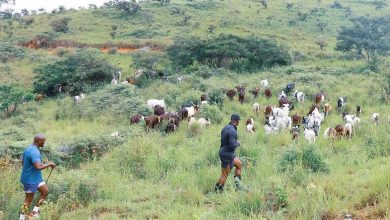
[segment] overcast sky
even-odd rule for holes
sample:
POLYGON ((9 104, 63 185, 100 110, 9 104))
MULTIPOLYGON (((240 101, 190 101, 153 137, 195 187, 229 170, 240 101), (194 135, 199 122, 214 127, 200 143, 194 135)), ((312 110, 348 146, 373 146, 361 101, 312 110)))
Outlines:
POLYGON ((61 5, 65 6, 68 10, 69 8, 73 8, 77 9, 80 6, 86 7, 90 4, 95 4, 99 6, 101 6, 104 2, 108 2, 110 0, 15 0, 15 5, 3 5, 2 8, 11 8, 15 9, 18 13, 21 9, 26 8, 29 10, 33 10, 31 9, 37 10, 41 8, 43 8, 49 11, 61 5))

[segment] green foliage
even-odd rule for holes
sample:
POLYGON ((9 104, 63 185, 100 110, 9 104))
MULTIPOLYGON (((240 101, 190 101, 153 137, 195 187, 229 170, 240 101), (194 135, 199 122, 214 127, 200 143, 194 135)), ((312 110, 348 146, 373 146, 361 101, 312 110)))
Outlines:
POLYGON ((6 43, 0 43, 0 62, 2 63, 6 63, 14 59, 21 59, 25 57, 25 50, 21 48, 15 47, 14 45, 6 43))
MULTIPOLYGON (((388 37, 390 34, 390 16, 386 17, 371 18, 365 17, 359 17, 352 19, 353 23, 353 27, 347 27, 343 26, 340 31, 337 38, 338 41, 335 49, 339 51, 348 52, 353 52, 364 57, 368 63, 374 64, 377 62, 378 56, 387 54, 390 49, 390 41, 388 37)), ((377 70, 377 65, 373 65, 371 70, 377 70)))
POLYGON ((208 103, 211 105, 216 105, 220 107, 222 107, 224 102, 224 97, 225 97, 224 93, 220 90, 216 89, 216 90, 211 91, 208 96, 209 96, 208 103))
POLYGON ((69 30, 69 23, 71 20, 71 18, 69 17, 65 17, 60 19, 52 21, 51 24, 52 29, 56 32, 65 33, 67 33, 69 30))
POLYGON ((125 12, 128 15, 134 15, 138 13, 141 9, 140 5, 135 2, 135 1, 117 0, 112 0, 110 1, 105 3, 104 5, 108 7, 114 7, 121 11, 125 12))
POLYGON ((142 52, 136 52, 131 55, 133 59, 132 65, 131 66, 136 69, 140 69, 150 71, 157 71, 163 67, 168 62, 164 54, 160 52, 146 52, 140 51, 142 52))
POLYGON ((172 61, 176 66, 184 68, 196 62, 216 68, 223 67, 240 71, 252 71, 276 65, 287 65, 291 63, 291 58, 286 49, 271 41, 254 37, 244 38, 232 35, 219 35, 218 37, 205 40, 193 37, 189 38, 176 38, 173 45, 167 49, 167 53, 172 61))
POLYGON ((67 56, 65 59, 36 68, 34 71, 37 75, 34 84, 34 92, 44 93, 49 96, 55 95, 59 92, 55 89, 59 84, 65 86, 67 91, 72 95, 77 95, 82 92, 88 92, 93 91, 102 85, 107 84, 111 81, 112 77, 116 72, 117 70, 103 58, 99 52, 92 50, 86 50, 88 51, 83 51, 67 56))
POLYGON ((30 93, 23 90, 22 89, 15 86, 3 85, 0 84, 0 111, 3 111, 6 117, 10 117, 17 112, 18 107, 25 102, 31 101, 32 100, 34 96, 30 93))
POLYGON ((212 123, 215 124, 220 124, 223 120, 224 115, 222 113, 218 107, 214 105, 205 105, 203 106, 202 107, 201 116, 205 118, 210 118, 212 123))
POLYGON ((293 170, 295 167, 301 163, 302 167, 309 171, 317 173, 320 172, 328 172, 329 170, 326 163, 324 162, 322 156, 315 152, 313 145, 312 147, 308 147, 304 148, 302 152, 299 152, 295 150, 290 150, 286 151, 282 157, 281 161, 279 163, 279 167, 280 171, 284 172, 293 170))
POLYGON ((133 114, 138 113, 142 115, 146 115, 150 114, 150 110, 146 105, 146 101, 141 99, 137 89, 132 85, 119 84, 117 85, 109 85, 96 92, 86 96, 82 101, 75 106, 68 102, 64 101, 60 101, 59 107, 56 113, 56 119, 73 118, 88 118, 92 119, 101 113, 109 114, 113 117, 127 117, 133 114))

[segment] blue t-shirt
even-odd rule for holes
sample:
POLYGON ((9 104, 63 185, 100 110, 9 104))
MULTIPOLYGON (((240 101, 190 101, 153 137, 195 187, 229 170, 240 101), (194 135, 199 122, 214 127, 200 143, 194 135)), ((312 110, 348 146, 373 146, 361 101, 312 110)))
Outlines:
POLYGON ((41 155, 39 150, 37 146, 33 145, 31 145, 27 147, 23 153, 23 167, 20 181, 24 184, 38 184, 43 181, 42 174, 41 170, 36 169, 33 164, 33 163, 40 162, 41 164, 41 155))

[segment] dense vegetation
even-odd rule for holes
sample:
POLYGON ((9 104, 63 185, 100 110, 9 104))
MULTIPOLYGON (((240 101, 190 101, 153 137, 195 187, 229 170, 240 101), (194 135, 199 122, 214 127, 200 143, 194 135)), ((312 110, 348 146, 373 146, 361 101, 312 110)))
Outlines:
MULTIPOLYGON (((46 203, 41 210, 41 219, 313 219, 342 219, 350 213, 354 219, 388 219, 390 215, 390 141, 389 104, 390 100, 389 19, 390 8, 385 1, 282 1, 182 0, 137 2, 122 0, 113 0, 100 7, 94 5, 76 10, 62 7, 48 12, 44 9, 15 11, 1 8, 0 19, 0 173, 0 219, 16 219, 24 196, 19 181, 21 165, 18 159, 35 133, 47 134, 47 145, 43 150, 43 160, 54 160, 59 166, 52 174, 49 181, 50 194, 46 203), (258 101, 262 112, 267 104, 277 105, 277 94, 290 82, 294 82, 298 90, 306 94, 306 103, 296 104, 292 114, 306 115, 316 93, 324 90, 333 109, 321 129, 344 123, 336 108, 336 99, 341 96, 348 96, 347 110, 353 115, 356 105, 362 105, 362 127, 355 131, 352 138, 331 142, 320 135, 315 144, 306 144, 301 136, 297 142, 292 142, 289 130, 276 135, 266 135, 262 127, 265 119, 264 114, 254 115, 251 104, 258 101), (218 153, 220 131, 234 111, 244 119, 255 118, 256 135, 249 134, 242 124, 237 128, 242 145, 237 152, 243 163, 243 181, 251 190, 247 193, 236 192, 230 177, 224 194, 214 194, 213 187, 220 173, 218 153), (206 128, 188 125, 186 121, 181 122, 178 131, 168 135, 163 127, 146 132, 144 123, 130 126, 129 119, 133 113, 148 115, 152 112, 145 104, 148 99, 164 99, 169 112, 200 102, 200 95, 208 92, 208 103, 196 117, 210 118, 213 124, 206 128), (244 104, 226 98, 225 91, 243 84, 248 90, 244 104), (274 96, 266 100, 261 90, 259 97, 253 98, 248 91, 260 86, 261 79, 268 79, 274 96), (376 127, 369 119, 373 112, 380 113, 380 123, 376 127), (72 95, 87 94, 83 100, 74 103, 72 95), (119 77, 119 70, 122 74, 118 85, 109 85, 113 77, 119 77), (121 84, 126 78, 135 85, 121 84)), ((12 1, 0 0, 1 5, 12 1)), ((49 171, 43 171, 46 179, 49 171)))

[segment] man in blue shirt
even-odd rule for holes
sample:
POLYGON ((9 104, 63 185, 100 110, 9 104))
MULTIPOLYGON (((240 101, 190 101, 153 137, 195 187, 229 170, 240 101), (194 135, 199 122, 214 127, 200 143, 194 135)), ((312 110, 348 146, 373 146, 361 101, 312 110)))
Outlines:
POLYGON ((234 165, 235 169, 234 181, 237 190, 245 190, 245 187, 241 183, 241 172, 242 164, 239 158, 235 154, 236 148, 240 146, 240 142, 237 139, 237 127, 240 120, 240 116, 234 113, 231 117, 231 122, 222 129, 221 134, 221 146, 219 151, 219 155, 221 162, 222 170, 221 175, 218 181, 215 186, 215 192, 223 192, 224 188, 224 185, 231 170, 234 165))
POLYGON ((33 144, 27 147, 23 153, 22 159, 22 163, 23 167, 21 176, 20 180, 24 187, 25 195, 26 193, 24 204, 21 211, 20 220, 24 220, 27 214, 30 217, 38 217, 39 209, 40 204, 41 206, 49 191, 47 186, 43 180, 41 170, 51 167, 52 169, 57 166, 52 162, 45 164, 42 163, 39 148, 43 147, 46 139, 44 135, 39 134, 39 135, 34 136, 34 140, 33 144), (29 213, 29 208, 35 195, 36 191, 40 191, 40 195, 37 206, 35 206, 32 213, 29 213))

